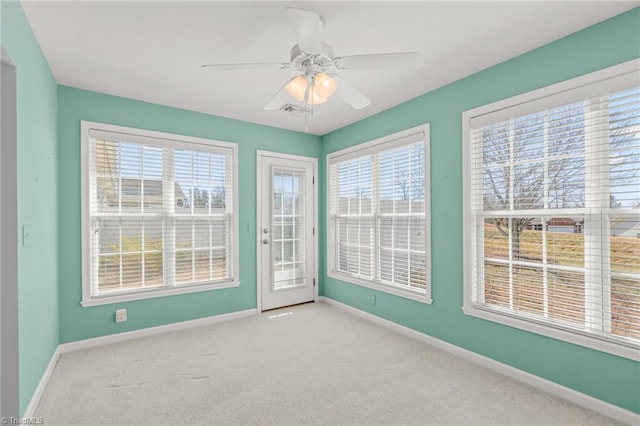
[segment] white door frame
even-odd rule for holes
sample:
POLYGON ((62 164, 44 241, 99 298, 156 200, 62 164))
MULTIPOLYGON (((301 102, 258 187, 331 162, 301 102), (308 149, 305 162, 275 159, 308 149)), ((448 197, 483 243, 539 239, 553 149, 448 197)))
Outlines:
POLYGON ((318 159, 316 158, 261 150, 257 150, 256 161, 256 249, 257 256, 256 273, 257 309, 258 313, 262 312, 262 251, 262 239, 260 223, 261 217, 262 196, 261 189, 262 163, 262 158, 267 157, 286 160, 296 160, 309 162, 313 164, 313 218, 312 216, 314 233, 313 234, 313 272, 314 294, 314 301, 317 302, 319 295, 318 290, 319 286, 318 279, 318 233, 317 229, 318 225, 318 159))

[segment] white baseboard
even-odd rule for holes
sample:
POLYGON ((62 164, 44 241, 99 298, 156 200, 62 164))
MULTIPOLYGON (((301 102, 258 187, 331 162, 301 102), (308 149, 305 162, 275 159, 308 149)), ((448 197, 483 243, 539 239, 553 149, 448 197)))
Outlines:
POLYGON ((120 342, 151 336, 164 333, 218 323, 250 316, 257 314, 257 308, 186 321, 148 328, 88 339, 67 343, 59 344, 54 352, 48 365, 38 385, 35 390, 22 418, 24 420, 23 424, 29 424, 29 419, 34 416, 35 410, 52 375, 60 356, 65 353, 120 342))
POLYGON ((56 366, 61 354, 59 345, 55 350, 33 394, 22 419, 26 421, 21 424, 30 424, 29 419, 33 417, 36 408, 43 394, 56 366))
POLYGON ((248 310, 235 312, 197 319, 137 330, 82 340, 58 345, 62 354, 63 353, 105 345, 145 337, 151 336, 177 330, 182 330, 195 327, 213 324, 250 316, 257 314, 257 309, 250 309, 248 310))
POLYGON ((601 400, 516 368, 452 344, 382 318, 329 298, 322 296, 318 301, 326 303, 409 337, 416 339, 434 347, 448 352, 474 363, 538 389, 614 419, 632 425, 640 425, 640 415, 633 412, 601 400))

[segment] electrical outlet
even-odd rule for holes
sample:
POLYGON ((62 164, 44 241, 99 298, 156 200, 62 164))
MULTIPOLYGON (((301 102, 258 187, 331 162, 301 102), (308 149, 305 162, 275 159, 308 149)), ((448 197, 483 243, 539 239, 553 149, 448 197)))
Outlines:
POLYGON ((127 321, 127 310, 125 309, 117 309, 115 313, 115 321, 118 323, 127 321))
POLYGON ((374 295, 375 296, 371 296, 371 305, 374 305, 375 307, 376 303, 376 296, 374 295))

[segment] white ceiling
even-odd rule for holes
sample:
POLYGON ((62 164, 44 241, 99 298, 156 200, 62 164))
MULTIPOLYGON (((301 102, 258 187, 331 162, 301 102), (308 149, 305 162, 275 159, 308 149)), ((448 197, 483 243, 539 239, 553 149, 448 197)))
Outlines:
POLYGON ((364 2, 298 2, 272 1, 250 2, 218 2, 22 1, 23 8, 58 83, 65 85, 292 130, 304 131, 304 120, 281 111, 264 111, 263 107, 286 81, 296 74, 295 70, 261 70, 216 72, 199 69, 205 63, 264 62, 289 62, 289 49, 296 43, 284 7, 293 6, 318 12, 326 20, 322 40, 333 47, 336 56, 374 53, 420 51, 423 57, 423 67, 415 70, 343 70, 339 74, 369 98, 373 104, 356 112, 337 96, 315 108, 315 115, 308 120, 309 133, 322 135, 618 14, 638 6, 636 1, 570 1, 488 2, 480 1, 364 2))

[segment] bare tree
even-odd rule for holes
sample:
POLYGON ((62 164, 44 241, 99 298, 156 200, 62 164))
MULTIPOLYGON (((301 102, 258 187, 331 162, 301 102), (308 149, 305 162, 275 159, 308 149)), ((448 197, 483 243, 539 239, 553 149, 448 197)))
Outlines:
POLYGON ((399 189, 401 196, 401 200, 409 200, 411 195, 410 178, 409 174, 402 171, 396 174, 394 178, 395 184, 399 189))
POLYGON ((394 183, 396 187, 398 187, 402 200, 408 200, 415 201, 424 199, 425 194, 424 175, 424 149, 419 145, 411 146, 411 152, 409 153, 411 166, 408 172, 404 169, 396 171, 394 178, 394 183))
MULTIPOLYGON (((556 208, 575 208, 584 206, 584 129, 582 117, 571 110, 558 111, 558 115, 546 120, 541 116, 512 121, 483 132, 483 155, 484 171, 483 176, 484 206, 485 210, 540 209, 547 207, 556 208)), ((521 237, 523 232, 531 227, 535 217, 504 217, 490 220, 502 236, 510 237, 513 258, 524 258, 521 248, 521 237)))

